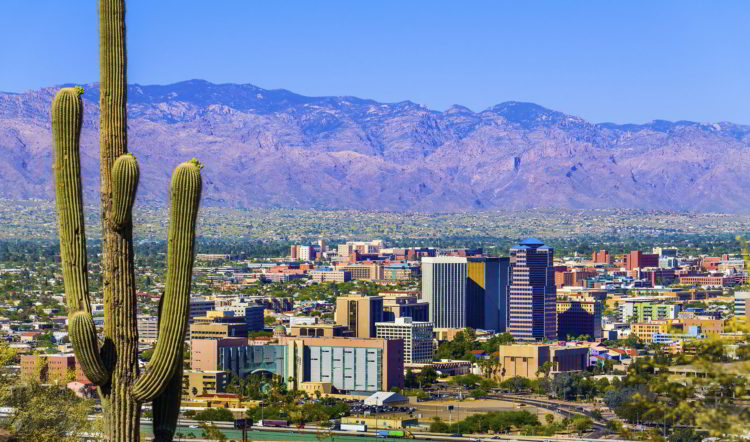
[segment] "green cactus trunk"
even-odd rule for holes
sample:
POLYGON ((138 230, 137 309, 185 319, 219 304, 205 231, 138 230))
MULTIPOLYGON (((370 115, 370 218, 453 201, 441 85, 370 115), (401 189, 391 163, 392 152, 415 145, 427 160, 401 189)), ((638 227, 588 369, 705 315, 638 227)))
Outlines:
POLYGON ((140 406, 129 393, 138 375, 137 321, 131 217, 128 213, 118 226, 114 222, 112 171, 116 159, 127 152, 127 98, 125 30, 125 0, 100 0, 99 5, 100 57, 100 181, 102 244, 101 270, 105 315, 103 359, 112 371, 111 385, 101 388, 109 439, 113 441, 139 441, 140 406))
POLYGON ((69 333, 76 355, 87 377, 98 386, 103 406, 107 439, 114 442, 139 440, 141 403, 154 401, 155 411, 154 428, 159 430, 159 440, 172 441, 180 405, 183 347, 187 324, 195 240, 196 221, 201 191, 201 164, 195 159, 178 166, 173 174, 169 231, 167 280, 159 326, 160 331, 154 354, 143 374, 139 374, 137 319, 132 232, 132 208, 139 180, 139 169, 135 157, 127 153, 125 20, 125 0, 99 0, 100 21, 101 119, 100 149, 101 157, 102 287, 105 310, 104 336, 100 346, 93 321, 88 294, 86 251, 80 165, 80 133, 83 115, 82 88, 66 88, 58 92, 52 107, 52 126, 55 143, 56 161, 55 165, 56 191, 63 274, 69 313, 69 333))

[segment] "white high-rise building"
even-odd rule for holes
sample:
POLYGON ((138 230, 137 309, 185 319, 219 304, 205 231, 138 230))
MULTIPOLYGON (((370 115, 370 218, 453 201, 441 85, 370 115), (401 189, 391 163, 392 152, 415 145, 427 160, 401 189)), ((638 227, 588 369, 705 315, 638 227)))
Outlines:
POLYGON ((390 340, 395 339, 399 339, 403 340, 404 346, 404 363, 423 362, 431 362, 433 359, 433 324, 429 322, 413 322, 410 317, 396 318, 395 322, 378 322, 375 324, 376 330, 376 337, 390 340))
POLYGON ((316 257, 316 252, 314 246, 300 246, 299 250, 299 254, 298 258, 301 260, 310 261, 315 259, 316 257))
POLYGON ((466 282, 468 275, 467 259, 463 257, 440 256, 442 257, 422 257, 422 301, 429 302, 429 321, 439 328, 467 328, 466 313, 466 282))
POLYGON ((735 316, 743 316, 750 319, 748 315, 750 312, 748 304, 750 304, 750 292, 735 292, 735 305, 734 312, 735 316))

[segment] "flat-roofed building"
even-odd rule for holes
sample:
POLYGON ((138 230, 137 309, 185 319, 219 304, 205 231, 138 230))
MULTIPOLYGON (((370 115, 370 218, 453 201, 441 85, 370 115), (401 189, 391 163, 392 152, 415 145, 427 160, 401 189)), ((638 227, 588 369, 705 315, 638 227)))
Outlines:
POLYGON ((189 306, 189 320, 191 324, 195 317, 200 317, 205 316, 206 313, 215 309, 216 304, 216 300, 206 300, 202 298, 191 298, 189 306))
POLYGON ((85 375, 74 354, 44 354, 40 355, 20 355, 20 369, 22 378, 31 378, 43 383, 52 382, 63 382, 68 380, 72 377, 76 381, 85 384, 90 384, 91 382, 85 375))
POLYGON ((301 245, 298 250, 298 259, 305 261, 311 261, 316 259, 317 255, 317 251, 315 246, 311 245, 301 245))
POLYGON ((190 339, 218 339, 232 337, 248 337, 248 332, 246 324, 243 322, 241 323, 216 323, 192 324, 190 330, 190 339))
POLYGON ((247 345, 247 339, 200 339, 191 341, 191 366, 193 370, 210 371, 227 371, 242 378, 255 374, 277 375, 286 383, 292 377, 298 386, 304 382, 316 382, 329 383, 339 392, 389 391, 393 387, 403 387, 404 368, 403 353, 403 344, 401 340, 346 338, 280 337, 277 344, 247 345))
POLYGON ((193 339, 190 341, 191 349, 191 368, 194 370, 213 371, 218 370, 219 350, 226 347, 234 347, 247 345, 249 339, 245 338, 224 338, 220 339, 193 339))
POLYGON ((413 278, 419 274, 419 266, 415 266, 404 263, 400 263, 398 264, 391 264, 383 266, 383 280, 398 281, 406 281, 413 278))
POLYGON ((384 242, 381 240, 374 240, 369 242, 361 241, 350 241, 344 244, 338 244, 337 253, 339 257, 349 257, 352 253, 369 254, 378 254, 383 247, 384 249, 384 242))
POLYGON ((664 334, 669 332, 670 328, 669 324, 667 322, 661 321, 659 322, 633 323, 631 325, 631 334, 633 334, 641 340, 645 342, 652 342, 654 332, 664 334))
POLYGON ((717 337, 724 333, 725 321, 720 319, 685 318, 681 318, 668 321, 671 329, 680 332, 686 333, 692 325, 700 327, 700 332, 710 337, 717 337))
POLYGON ((630 334, 637 336, 642 341, 650 343, 654 333, 669 333, 669 324, 662 322, 635 322, 630 325, 630 334))
POLYGON ((509 331, 517 341, 541 341, 545 339, 553 340, 557 338, 556 295, 556 289, 553 263, 555 251, 536 238, 528 238, 510 249, 509 322, 509 331))
POLYGON ((586 279, 595 278, 598 274, 598 272, 589 270, 574 270, 570 271, 564 270, 566 271, 555 271, 555 284, 558 289, 568 286, 573 286, 586 287, 586 279))
POLYGON ((502 381, 516 376, 533 379, 543 376, 538 370, 547 362, 552 362, 552 372, 579 371, 587 370, 589 355, 589 347, 573 347, 542 344, 512 344, 499 346, 498 356, 502 369, 498 375, 502 381))
POLYGON ((383 298, 378 296, 365 296, 357 294, 350 294, 348 295, 340 296, 336 298, 335 322, 339 325, 345 325, 356 337, 363 338, 370 338, 375 337, 376 333, 375 323, 383 321, 383 298))
POLYGON ((600 250, 592 254, 592 261, 596 264, 612 264, 613 258, 609 251, 605 250, 600 250))
POLYGON ((651 267, 659 267, 659 262, 660 254, 648 254, 636 249, 625 255, 623 261, 624 267, 628 270, 651 267))
POLYGON ((370 264, 348 264, 337 267, 337 270, 348 272, 351 272, 351 280, 365 280, 370 281, 383 279, 384 275, 383 270, 383 265, 379 263, 374 263, 370 264))
POLYGON ((340 270, 326 269, 317 269, 309 272, 309 275, 314 282, 321 283, 328 282, 341 283, 350 281, 352 279, 351 272, 347 271, 340 270))
POLYGON ((248 331, 256 331, 263 330, 264 326, 264 313, 265 307, 254 303, 253 304, 245 303, 239 303, 237 304, 233 304, 216 307, 216 311, 228 311, 233 312, 234 316, 244 318, 245 322, 247 325, 248 331))
POLYGON ((635 323, 631 324, 631 332, 646 342, 652 342, 654 333, 667 334, 684 334, 689 332, 690 327, 698 326, 701 334, 710 337, 719 337, 724 331, 724 320, 716 319, 686 318, 658 320, 644 323, 635 323))
POLYGON ((637 322, 647 322, 652 320, 673 319, 677 319, 681 310, 681 304, 672 304, 649 302, 629 302, 627 301, 621 305, 621 320, 624 322, 629 322, 634 319, 637 322))
POLYGON ((740 317, 744 317, 750 320, 750 292, 735 292, 734 303, 734 315, 740 317))
POLYGON ((209 371, 199 370, 183 370, 182 397, 186 399, 193 399, 197 396, 206 394, 225 393, 231 377, 230 372, 221 370, 213 370, 209 371))
POLYGON ((433 358, 433 327, 432 323, 426 322, 415 322, 409 317, 401 317, 392 322, 382 322, 376 323, 377 337, 385 339, 402 339, 404 348, 404 363, 421 362, 430 362, 433 358))
POLYGON ((340 337, 353 336, 353 334, 346 325, 330 324, 299 324, 297 325, 292 325, 290 335, 297 337, 340 337))
POLYGON ((240 304, 255 305, 260 305, 267 309, 278 313, 290 311, 294 308, 294 301, 292 297, 283 297, 261 296, 243 296, 240 300, 240 304))
POLYGON ((207 312, 207 316, 195 318, 194 323, 190 325, 189 334, 188 339, 216 339, 232 337, 247 337, 249 330, 244 317, 235 317, 233 311, 213 311, 207 312))
POLYGON ((390 322, 394 321, 398 318, 405 317, 409 317, 416 322, 427 322, 429 318, 429 303, 419 301, 417 294, 393 294, 383 296, 383 322, 390 322))
POLYGON ((137 323, 138 335, 140 342, 152 343, 156 341, 158 337, 158 318, 155 316, 139 315, 137 318, 137 323))
POLYGON ((211 371, 227 371, 242 379, 250 375, 259 373, 279 375, 285 383, 287 379, 287 347, 283 345, 248 345, 247 339, 195 339, 191 341, 192 350, 191 355, 191 366, 193 370, 211 371))
POLYGON ((500 331, 505 331, 507 315, 507 296, 508 258, 473 258, 458 256, 422 257, 422 301, 429 303, 429 321, 439 328, 470 328, 500 331))
POLYGON ((590 340, 596 340, 601 339, 602 335, 601 318, 601 303, 593 299, 585 300, 563 300, 557 299, 556 306, 558 318, 558 339, 566 340, 570 335, 571 337, 588 336, 590 340))
POLYGON ((24 378, 33 378, 40 382, 64 381, 70 372, 75 371, 75 356, 71 354, 66 355, 21 355, 20 360, 21 364, 21 376, 24 378))
POLYGON ((358 338, 311 338, 281 337, 278 343, 287 345, 288 376, 293 376, 299 382, 319 382, 330 383, 339 392, 364 392, 389 391, 394 387, 404 388, 404 365, 403 344, 402 340, 392 340, 373 338, 366 339, 358 338))
POLYGON ((679 277, 679 283, 682 284, 696 285, 714 287, 726 287, 744 283, 746 277, 743 275, 687 275, 679 277))

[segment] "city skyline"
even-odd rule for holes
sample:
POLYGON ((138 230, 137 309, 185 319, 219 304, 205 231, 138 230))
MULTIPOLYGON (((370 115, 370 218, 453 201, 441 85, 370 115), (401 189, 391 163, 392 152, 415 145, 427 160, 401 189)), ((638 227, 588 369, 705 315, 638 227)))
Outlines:
POLYGON ((476 442, 531 436, 549 441, 592 440, 696 441, 750 438, 750 180, 750 125, 702 120, 748 118, 750 60, 743 56, 750 4, 737 1, 594 2, 585 0, 356 2, 337 0, 314 2, 97 0, 80 5, 41 0, 32 5, 9 2, 0 20, 0 58, 13 61, 0 77, 0 339, 0 440, 106 439, 111 442, 278 439, 306 442, 328 438, 476 442), (646 115, 699 120, 637 122, 646 115), (25 84, 40 84, 21 93, 7 91, 25 84))

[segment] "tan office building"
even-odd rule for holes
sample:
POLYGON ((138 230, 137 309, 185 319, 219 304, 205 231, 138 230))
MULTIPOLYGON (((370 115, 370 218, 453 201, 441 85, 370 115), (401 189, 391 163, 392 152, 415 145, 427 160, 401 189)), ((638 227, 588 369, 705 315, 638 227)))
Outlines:
POLYGON ((158 335, 158 318, 154 316, 139 315, 137 319, 137 327, 138 331, 139 341, 147 343, 152 343, 156 342, 158 335))
POLYGON ((291 331, 290 335, 294 337, 338 337, 353 336, 346 325, 330 324, 309 324, 307 325, 301 324, 291 326, 291 331))
POLYGON ((375 323, 383 321, 383 298, 378 296, 365 296, 357 294, 352 294, 344 296, 339 296, 336 300, 335 322, 339 325, 345 325, 357 338, 372 338, 376 337, 376 330, 375 323))
POLYGON ((350 264, 337 267, 337 270, 348 272, 350 271, 352 280, 366 280, 370 281, 375 280, 380 280, 384 278, 384 269, 382 264, 375 263, 371 264, 350 264))
POLYGON ((183 372, 182 397, 186 399, 192 399, 200 395, 207 394, 224 393, 230 380, 230 372, 226 371, 210 370, 186 370, 183 372))
POLYGON ((352 279, 351 272, 339 270, 326 269, 328 270, 314 270, 309 272, 308 274, 314 282, 321 283, 328 282, 341 283, 350 281, 352 279))
POLYGON ((503 380, 517 376, 532 379, 542 376, 537 374, 538 369, 546 362, 553 362, 552 372, 575 371, 583 371, 587 368, 589 351, 588 347, 564 347, 551 345, 523 344, 513 344, 511 345, 500 345, 499 350, 499 359, 501 366, 499 378, 503 380))
POLYGON ((248 335, 247 326, 243 323, 208 323, 204 324, 192 324, 190 327, 190 332, 189 339, 217 339, 235 337, 242 337, 246 338, 248 335))

